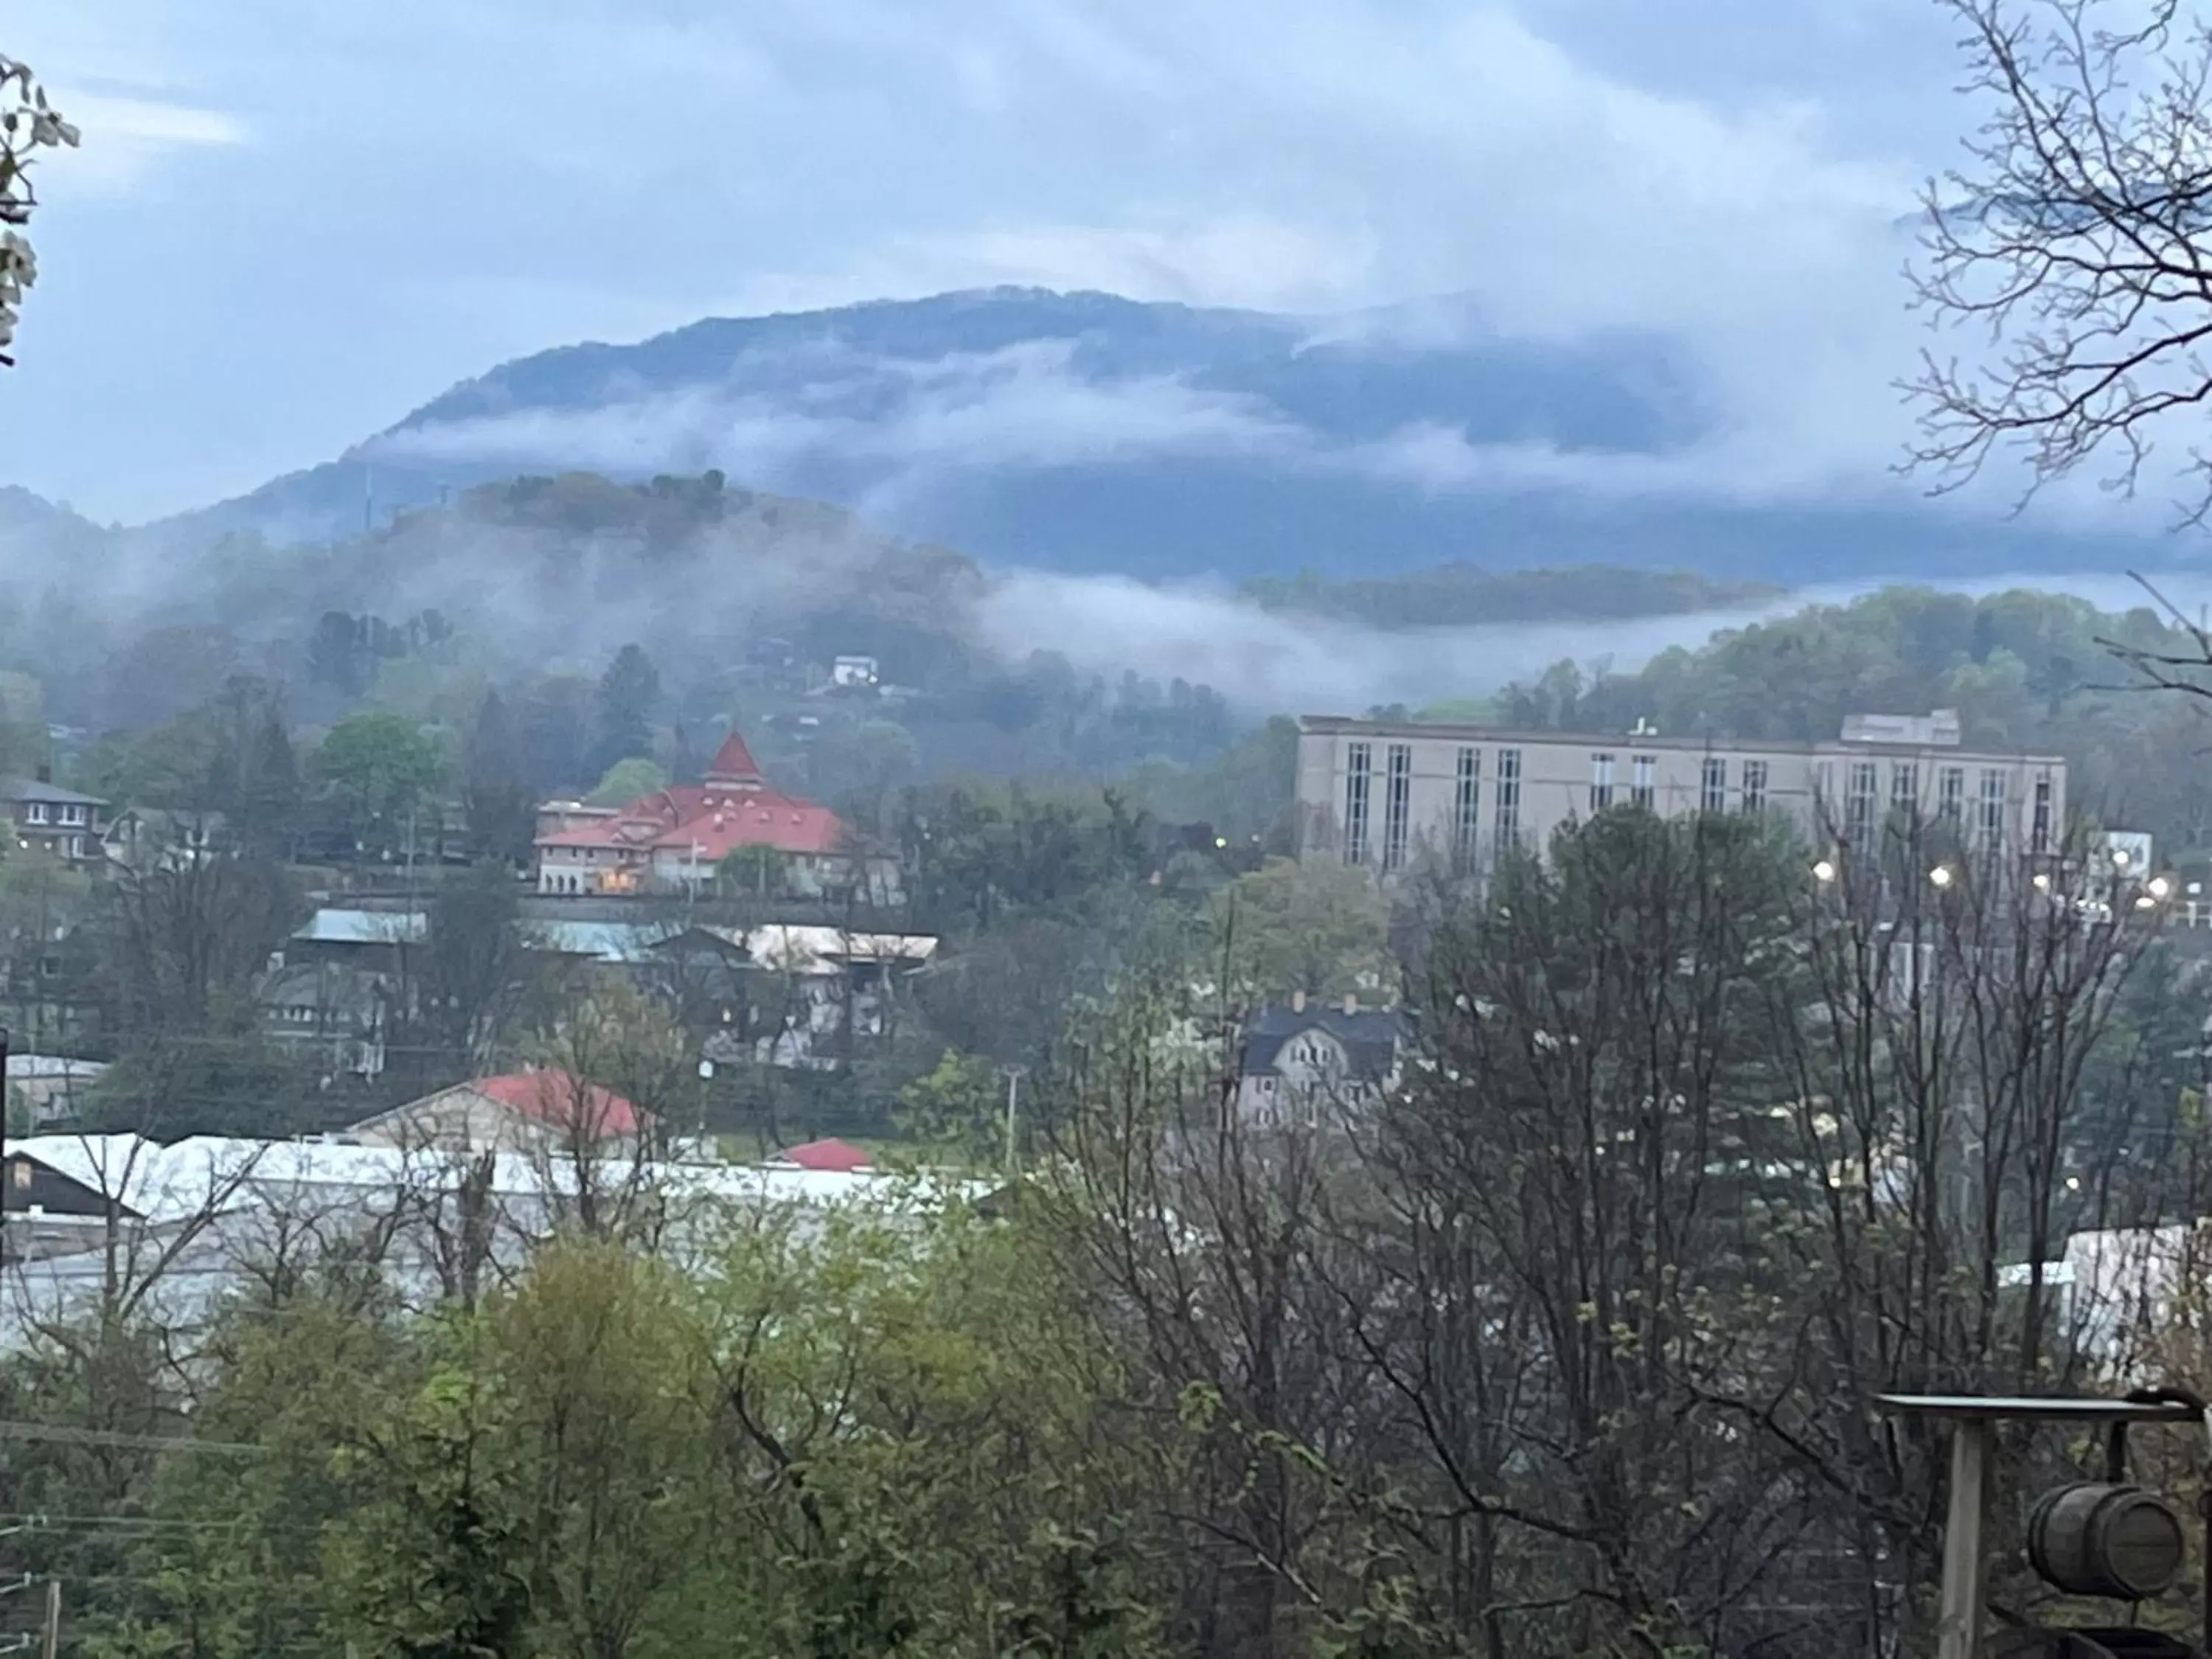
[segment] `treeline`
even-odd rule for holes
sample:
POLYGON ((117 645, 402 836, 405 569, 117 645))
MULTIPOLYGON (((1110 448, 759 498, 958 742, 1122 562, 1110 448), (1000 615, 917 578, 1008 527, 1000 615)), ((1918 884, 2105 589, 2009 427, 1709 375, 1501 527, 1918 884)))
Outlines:
POLYGON ((2113 825, 2150 830, 2176 853, 2212 849, 2212 775, 2200 761, 2211 733, 2204 699, 2155 693, 2121 653, 2136 651, 2188 659, 2203 654, 2185 627, 2149 604, 2121 614, 2103 611, 2083 599, 2021 589, 1978 598, 1906 586, 1721 633, 1702 646, 1668 650, 1633 673, 1563 661, 1534 680, 1506 687, 1483 712, 1507 725, 1626 732, 1642 719, 1668 735, 1804 740, 1834 738, 1847 714, 1959 709, 1967 744, 2057 752, 2069 757, 2070 799, 2113 825))
POLYGON ((1748 608, 1780 600, 1788 590, 1765 584, 1713 580, 1690 573, 1595 565, 1501 571, 1460 562, 1395 575, 1364 578, 1330 578, 1309 570, 1287 577, 1251 578, 1239 591, 1267 611, 1304 614, 1393 629, 1536 622, 1616 621, 1636 617, 1748 608))
POLYGON ((659 675, 658 763, 681 773, 684 732, 718 729, 738 715, 787 748, 799 787, 830 794, 896 746, 909 772, 1100 777, 1156 757, 1196 763, 1231 740, 1237 726, 1215 690, 1184 681, 1081 674, 1049 653, 1007 662, 985 643, 974 607, 988 586, 974 562, 948 550, 896 542, 836 507, 744 490, 713 474, 629 486, 584 473, 483 486, 334 546, 276 548, 240 533, 207 550, 118 545, 106 562, 71 556, 45 586, 27 551, 0 612, 0 662, 32 677, 39 708, 9 716, 99 736, 145 732, 179 718, 242 676, 283 686, 300 720, 318 728, 367 708, 462 729, 488 689, 503 696, 530 736, 539 787, 585 790, 620 755, 601 749, 589 714, 592 685, 611 656, 632 640, 648 653, 659 675), (882 684, 830 688, 830 667, 839 657, 872 659, 882 684))
MULTIPOLYGON (((1237 1109, 1233 1040, 1243 906, 1133 940, 1111 985, 1072 1002, 1053 1063, 1030 1078, 1013 1179, 882 1212, 696 1213, 641 1190, 530 1223, 525 1268, 493 1272, 464 1187, 286 1226, 281 1211, 240 1250, 231 1294, 205 1319, 134 1270, 6 1361, 7 1408, 64 1431, 10 1451, 27 1565, 63 1580, 72 1642, 101 1656, 322 1650, 623 1658, 706 1650, 750 1654, 1605 1659, 1923 1651, 1933 1615, 1943 1448, 1925 1429, 1883 1423, 1870 1403, 1883 1390, 2042 1392, 2199 1373, 2206 1331, 2186 1300, 2155 1324, 2124 1275, 2062 1291, 2043 1270, 2075 1232, 2194 1217, 2206 1200, 2201 994, 2162 948, 2155 906, 2085 927, 2077 900, 2010 868, 1963 863, 1939 886, 1915 830, 1826 883, 1782 827, 1742 817, 1661 822, 1623 807, 1505 866, 1481 902, 1425 894, 1401 920, 1398 958, 1412 1034, 1395 1082, 1271 1127, 1237 1109)), ((2074 1449, 2056 1442, 2008 1452, 2008 1482, 2058 1477, 2074 1449)), ((2018 1607, 2026 1586, 2004 1557, 1990 1593, 2018 1607)))

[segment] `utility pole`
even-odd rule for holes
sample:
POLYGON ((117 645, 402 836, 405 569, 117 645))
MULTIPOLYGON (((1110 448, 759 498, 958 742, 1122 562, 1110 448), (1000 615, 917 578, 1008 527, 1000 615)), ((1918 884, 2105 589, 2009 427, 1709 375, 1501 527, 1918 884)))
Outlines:
POLYGON ((46 1586, 46 1607, 43 1633, 42 1659, 58 1659, 61 1626, 61 1581, 55 1577, 48 1577, 46 1586))
POLYGON ((1016 1173, 1017 1163, 1018 1097, 1018 1082, 1025 1068, 1018 1066, 1011 1066, 1006 1068, 1007 1089, 1006 1127, 1006 1172, 1010 1179, 1016 1173))
POLYGON ((6 1229, 8 1192, 12 1189, 12 1178, 7 1175, 6 1143, 9 1115, 12 1108, 12 1092, 6 1083, 6 1073, 10 1048, 9 1034, 6 1027, 0 1025, 0 1180, 7 1182, 6 1187, 0 1187, 0 1273, 3 1273, 8 1262, 8 1246, 6 1229))

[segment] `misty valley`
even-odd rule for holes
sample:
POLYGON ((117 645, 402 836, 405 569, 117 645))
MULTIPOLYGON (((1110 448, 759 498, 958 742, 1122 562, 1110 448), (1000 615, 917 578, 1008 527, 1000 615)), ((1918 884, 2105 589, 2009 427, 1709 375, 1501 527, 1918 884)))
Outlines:
POLYGON ((2212 477, 2207 449, 2212 10, 2191 0, 1856 0, 1850 6, 988 1, 928 14, 859 1, 270 7, 255 0, 21 0, 0 16, 0 1656, 135 1659, 2207 1659, 2212 1646, 2212 477))

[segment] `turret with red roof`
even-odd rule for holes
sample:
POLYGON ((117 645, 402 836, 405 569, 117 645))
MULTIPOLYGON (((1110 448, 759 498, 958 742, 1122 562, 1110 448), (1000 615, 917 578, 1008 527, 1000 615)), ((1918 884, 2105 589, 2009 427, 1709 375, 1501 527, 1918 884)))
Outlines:
POLYGON ((612 814, 563 813, 557 803, 540 815, 555 825, 537 838, 539 891, 546 893, 625 892, 652 884, 676 885, 706 878, 728 854, 745 848, 762 848, 814 867, 847 856, 848 836, 843 823, 828 808, 770 787, 741 735, 733 730, 723 740, 698 785, 672 785, 629 802, 612 814))

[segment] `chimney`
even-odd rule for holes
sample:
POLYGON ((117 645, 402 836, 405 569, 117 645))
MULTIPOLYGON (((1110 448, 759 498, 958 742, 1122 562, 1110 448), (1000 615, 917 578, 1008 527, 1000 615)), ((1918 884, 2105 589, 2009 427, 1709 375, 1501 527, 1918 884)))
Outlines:
POLYGON ((41 783, 51 783, 52 780, 52 769, 50 763, 41 762, 35 769, 36 781, 41 783))
POLYGON ((1292 991, 1291 1001, 1291 1011, 1295 1013, 1301 1014, 1305 1011, 1306 1000, 1306 994, 1302 988, 1292 991))
POLYGON ((1348 1016, 1357 1014, 1359 1011, 1359 1003, 1356 992, 1347 992, 1343 1000, 1343 1012, 1348 1016))

